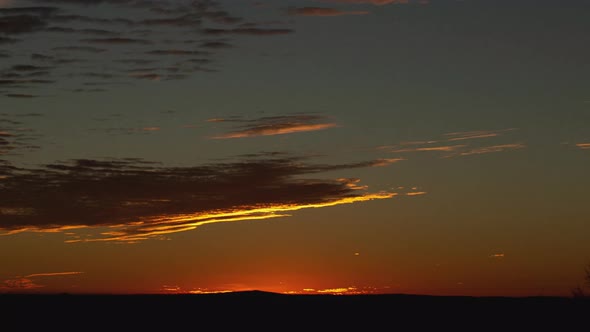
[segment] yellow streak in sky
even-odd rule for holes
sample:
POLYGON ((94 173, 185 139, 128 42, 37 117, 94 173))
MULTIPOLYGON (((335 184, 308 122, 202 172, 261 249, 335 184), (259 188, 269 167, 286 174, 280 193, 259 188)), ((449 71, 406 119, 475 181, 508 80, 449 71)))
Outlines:
POLYGON ((258 220, 291 216, 283 212, 297 211, 303 209, 320 208, 366 201, 391 198, 398 195, 398 193, 383 192, 359 196, 342 198, 334 201, 317 203, 303 204, 282 204, 262 206, 246 207, 234 210, 225 210, 206 213, 199 213, 175 215, 162 215, 146 219, 133 225, 121 225, 117 226, 118 230, 101 233, 105 237, 101 238, 77 239, 66 240, 66 243, 85 242, 104 242, 108 241, 135 242, 139 240, 144 240, 151 237, 192 230, 201 225, 224 222, 230 222, 250 220, 258 220))
POLYGON ((415 196, 427 194, 427 192, 421 191, 419 192, 409 192, 404 195, 408 196, 415 196))
POLYGON ((434 151, 451 152, 458 149, 463 148, 467 145, 452 145, 450 146, 445 146, 429 147, 411 148, 401 149, 390 151, 393 152, 427 152, 434 151))
POLYGON ((590 149, 590 143, 580 143, 576 144, 577 147, 581 149, 590 149))

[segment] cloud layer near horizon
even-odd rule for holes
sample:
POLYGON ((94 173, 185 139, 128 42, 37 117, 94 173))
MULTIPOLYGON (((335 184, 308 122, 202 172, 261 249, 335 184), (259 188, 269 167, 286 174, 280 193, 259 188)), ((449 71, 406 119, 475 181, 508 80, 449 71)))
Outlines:
POLYGON ((90 160, 84 159, 46 165, 36 169, 22 169, 0 160, 0 227, 5 235, 27 231, 50 232, 99 227, 107 227, 97 236, 86 234, 70 238, 69 242, 86 241, 118 241, 131 242, 193 229, 202 224, 241 220, 265 219, 286 216, 286 212, 307 208, 313 208, 379 199, 391 198, 397 194, 390 192, 368 193, 365 186, 360 186, 357 179, 312 178, 311 175, 329 171, 388 165, 403 159, 380 159, 348 164, 314 164, 303 158, 295 157, 246 158, 238 161, 187 167, 165 167, 155 163, 137 159, 90 160))

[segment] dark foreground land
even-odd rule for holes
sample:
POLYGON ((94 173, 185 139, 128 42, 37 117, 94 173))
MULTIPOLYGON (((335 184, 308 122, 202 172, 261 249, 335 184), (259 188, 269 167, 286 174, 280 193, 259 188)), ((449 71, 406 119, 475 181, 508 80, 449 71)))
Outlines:
POLYGON ((590 300, 555 297, 529 297, 521 298, 499 297, 455 297, 408 295, 286 295, 253 291, 221 294, 195 295, 26 295, 8 294, 0 295, 0 315, 3 325, 27 330, 42 324, 44 328, 56 328, 90 330, 120 329, 124 326, 136 330, 145 328, 169 331, 182 328, 188 330, 226 330, 230 329, 288 331, 344 328, 365 331, 406 331, 437 330, 444 331, 456 329, 475 331, 487 330, 506 331, 519 330, 590 331, 590 300))

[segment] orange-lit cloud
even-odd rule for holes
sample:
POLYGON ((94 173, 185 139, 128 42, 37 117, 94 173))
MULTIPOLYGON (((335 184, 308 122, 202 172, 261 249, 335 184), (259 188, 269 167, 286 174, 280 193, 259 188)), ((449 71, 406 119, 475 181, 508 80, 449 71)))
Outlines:
POLYGON ((449 145, 447 146, 443 146, 425 147, 409 148, 393 150, 391 152, 399 153, 402 152, 431 152, 435 151, 444 152, 452 152, 462 148, 466 147, 466 145, 449 145))
POLYGON ((234 130, 227 133, 214 136, 211 138, 216 139, 245 138, 246 137, 279 135, 294 133, 316 131, 336 127, 336 123, 328 122, 325 117, 316 115, 300 114, 296 115, 265 117, 256 119, 226 118, 228 119, 217 118, 206 120, 210 122, 222 123, 226 122, 231 123, 240 123, 241 125, 234 130))
POLYGON ((505 254, 503 253, 495 253, 488 256, 491 258, 500 259, 505 257, 505 254))
POLYGON ((288 11, 291 15, 300 16, 334 16, 355 15, 365 15, 370 13, 367 11, 345 11, 334 8, 316 7, 302 7, 300 8, 292 8, 288 11))
POLYGON ((442 153, 442 158, 448 158, 460 156, 465 156, 522 149, 527 146, 523 143, 511 143, 482 146, 482 141, 487 142, 486 138, 494 139, 499 137, 508 132, 515 131, 515 128, 492 130, 482 130, 459 132, 455 132, 443 134, 441 138, 437 139, 414 141, 407 141, 394 145, 376 147, 379 150, 388 150, 393 153, 431 152, 438 152, 442 153), (461 144, 452 144, 456 142, 461 144))
POLYGON ((388 288, 366 287, 362 287, 350 286, 348 287, 322 288, 323 289, 309 288, 305 288, 301 290, 291 290, 283 292, 285 294, 298 294, 321 295, 356 295, 369 294, 388 293, 388 288))
POLYGON ((409 192, 404 194, 407 196, 415 196, 424 195, 428 193, 424 191, 417 191, 415 192, 409 192))
POLYGON ((507 144, 488 146, 476 148, 466 151, 460 153, 457 155, 464 156, 479 154, 483 154, 499 152, 515 150, 522 149, 526 147, 526 145, 522 143, 515 143, 511 144, 507 144))
POLYGON ((5 235, 27 232, 68 232, 68 242, 114 241, 131 242, 160 237, 173 233, 191 230, 206 224, 247 220, 258 220, 288 216, 294 211, 392 198, 399 194, 393 191, 372 193, 355 178, 310 178, 312 174, 368 167, 382 167, 404 159, 399 158, 381 159, 345 164, 313 164, 304 158, 271 154, 230 162, 189 167, 163 167, 155 163, 137 159, 107 160, 81 160, 52 164, 36 169, 15 169, 5 162, 0 164, 0 173, 3 189, 0 193, 0 231, 5 235))
POLYGON ((577 147, 584 150, 586 149, 590 149, 590 143, 579 143, 575 144, 576 146, 577 147))
POLYGON ((73 276, 78 275, 84 272, 75 272, 61 272, 43 273, 39 273, 31 274, 23 276, 19 276, 1 281, 0 282, 0 291, 5 292, 19 292, 41 288, 46 286, 35 280, 36 279, 50 277, 54 277, 73 276))
POLYGON ((502 133, 515 130, 515 128, 508 128, 510 129, 496 130, 482 130, 478 131, 456 132, 444 134, 447 138, 448 141, 468 140, 473 139, 487 138, 500 136, 502 133))

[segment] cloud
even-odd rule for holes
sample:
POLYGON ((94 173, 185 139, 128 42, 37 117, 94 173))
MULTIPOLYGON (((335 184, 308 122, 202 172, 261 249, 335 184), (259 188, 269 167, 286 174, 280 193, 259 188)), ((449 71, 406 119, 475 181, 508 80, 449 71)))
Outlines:
MULTIPOLYGON (((51 83, 62 83, 67 80, 70 84, 60 91, 85 91, 84 84, 97 82, 87 82, 83 73, 70 63, 84 62, 85 72, 116 73, 117 83, 134 84, 138 80, 162 81, 187 78, 199 72, 215 72, 219 70, 205 67, 205 63, 211 63, 217 54, 208 50, 233 49, 236 44, 233 40, 245 36, 278 36, 293 33, 293 29, 269 27, 273 21, 249 21, 243 24, 244 18, 235 16, 226 11, 220 2, 207 0, 175 1, 133 0, 30 0, 25 3, 19 2, 20 7, 15 7, 17 2, 3 2, 0 6, 0 45, 10 45, 11 52, 1 52, 0 57, 8 61, 27 58, 34 62, 42 61, 55 67, 56 76, 49 72, 35 74, 51 76, 51 83), (180 63, 172 56, 203 56, 197 66, 191 66, 187 63, 180 63), (148 73, 126 75, 128 71, 148 63, 156 69, 148 73), (223 40, 206 40, 206 36, 221 35, 228 38, 223 40), (152 59, 141 62, 147 53, 152 59), (92 10, 99 4, 102 10, 92 10), (190 49, 185 49, 188 44, 195 45, 190 49), (146 45, 152 45, 151 50, 146 49, 146 45), (101 52, 101 57, 93 55, 101 52), (35 53, 42 57, 32 57, 35 53), (82 42, 89 46, 80 46, 82 42)), ((31 82, 16 82, 9 84, 5 80, 0 83, 4 95, 34 95, 23 90, 32 88, 31 82)), ((111 87, 109 77, 94 77, 105 84, 104 90, 111 87)), ((0 79, 22 79, 22 76, 7 77, 10 73, 0 73, 0 79)), ((44 94, 38 92, 44 87, 36 87, 35 94, 44 94)))
POLYGON ((589 149, 590 149, 590 143, 578 143, 574 145, 579 148, 584 150, 589 149))
POLYGON ((54 51, 76 51, 81 52, 98 53, 102 53, 108 51, 106 50, 108 49, 85 46, 63 46, 59 47, 55 47, 51 49, 54 51))
POLYGON ((211 29, 204 29, 203 32, 209 35, 258 35, 262 36, 279 35, 289 34, 295 31, 291 29, 277 29, 255 28, 245 28, 223 29, 215 29, 209 28, 211 29))
POLYGON ((201 51, 190 50, 176 49, 164 49, 160 50, 154 50, 145 52, 146 54, 153 55, 176 55, 180 56, 195 55, 207 55, 211 54, 209 52, 201 51))
POLYGON ((365 15, 370 13, 367 11, 343 11, 335 8, 315 7, 302 7, 298 8, 289 8, 289 15, 302 16, 333 16, 354 15, 365 15))
POLYGON ((30 94, 24 94, 12 93, 10 94, 5 94, 5 96, 13 98, 33 98, 38 97, 38 96, 30 94))
POLYGON ((410 0, 320 0, 318 1, 325 2, 337 3, 348 4, 369 4, 381 6, 381 5, 394 4, 406 4, 410 3, 410 0))
POLYGON ((151 42, 147 40, 142 39, 120 38, 99 38, 95 39, 83 39, 79 41, 88 43, 105 44, 109 44, 114 45, 123 44, 134 44, 147 45, 151 44, 151 42))
POLYGON ((441 138, 435 139, 402 142, 396 145, 376 147, 379 150, 388 150, 392 153, 436 152, 442 153, 442 158, 447 158, 507 151, 516 150, 526 148, 525 143, 512 143, 488 145, 483 145, 482 142, 487 142, 487 139, 496 139, 505 134, 517 130, 516 128, 507 128, 509 129, 491 130, 482 130, 455 132, 443 134, 441 138))
POLYGON ((28 33, 41 30, 43 28, 47 25, 47 22, 40 18, 36 16, 23 14, 24 15, 16 15, 4 16, 0 17, 0 33, 7 34, 21 34, 28 33))
POLYGON ((467 146, 465 145, 449 145, 445 146, 421 147, 412 148, 396 149, 390 151, 396 153, 407 152, 431 152, 435 151, 444 152, 452 152, 463 148, 467 146))
POLYGON ((398 161, 394 159, 341 164, 315 164, 305 158, 284 156, 274 157, 267 156, 259 158, 244 158, 231 162, 209 164, 186 167, 166 167, 159 164, 139 159, 117 159, 95 160, 83 159, 45 165, 39 168, 25 169, 15 167, 6 162, 0 163, 0 229, 6 235, 22 232, 76 232, 78 237, 70 237, 68 242, 91 241, 112 241, 133 242, 161 236, 171 233, 191 230, 205 224, 231 221, 267 219, 287 216, 292 211, 391 198, 398 195, 394 192, 368 192, 366 186, 360 186, 358 179, 343 178, 331 179, 317 175, 331 171, 381 166, 398 161))
POLYGON ((215 139, 241 138, 259 136, 266 136, 286 134, 302 132, 316 131, 336 127, 335 123, 327 121, 328 119, 322 116, 304 114, 294 115, 266 117, 248 120, 239 118, 217 119, 210 119, 209 122, 223 122, 240 123, 241 125, 234 130, 227 133, 211 137, 215 139))
POLYGON ((46 287, 42 284, 37 279, 43 279, 49 277, 55 277, 74 276, 79 275, 85 272, 54 272, 52 273, 39 273, 31 274, 24 276, 17 276, 6 280, 0 281, 0 291, 7 292, 21 292, 46 287))
POLYGON ((508 144, 496 145, 480 147, 472 149, 462 152, 458 153, 459 156, 465 156, 479 154, 483 154, 499 152, 515 150, 522 149, 526 147, 526 145, 522 143, 511 143, 513 144, 508 144))
MULTIPOLYGON (((0 45, 3 44, 13 44, 19 41, 21 40, 13 38, 5 37, 0 36, 0 45)), ((10 57, 7 54, 2 57, 10 57)))
POLYGON ((485 138, 495 137, 499 136, 503 133, 511 131, 516 130, 515 128, 508 128, 510 129, 496 130, 483 130, 475 131, 459 132, 447 133, 443 135, 447 137, 447 141, 454 141, 465 140, 485 138))
MULTIPOLYGON (((11 155, 18 155, 25 151, 37 150, 39 147, 33 144, 37 136, 34 131, 26 127, 26 123, 23 122, 23 116, 5 114, 0 112, 0 157, 11 155)), ((0 176, 2 176, 2 170, 3 168, 2 159, 0 159, 0 176)), ((11 97, 30 98, 25 96, 8 96, 11 97)), ((2 188, 1 182, 0 184, 0 188, 2 188)))

